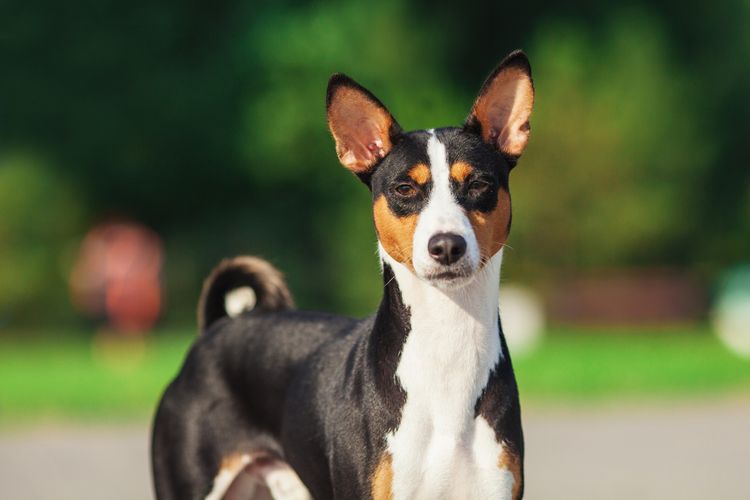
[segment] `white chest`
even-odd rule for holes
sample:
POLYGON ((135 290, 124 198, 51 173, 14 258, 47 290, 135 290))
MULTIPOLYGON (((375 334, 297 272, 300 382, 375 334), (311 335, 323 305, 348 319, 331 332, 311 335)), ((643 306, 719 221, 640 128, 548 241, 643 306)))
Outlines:
POLYGON ((410 415, 397 432, 389 437, 388 448, 391 454, 393 476, 392 491, 394 500, 485 499, 511 499, 514 482, 513 473, 501 467, 504 451, 502 445, 495 440, 494 432, 482 417, 477 417, 461 435, 441 432, 426 422, 421 425, 410 415))
POLYGON ((407 394, 398 428, 387 436, 386 448, 392 464, 392 492, 394 500, 487 499, 511 499, 514 480, 513 473, 501 467, 504 452, 502 444, 496 440, 494 431, 483 417, 475 417, 475 405, 496 365, 503 362, 497 318, 497 293, 499 274, 499 259, 489 264, 486 283, 479 283, 473 288, 474 294, 463 291, 453 294, 441 290, 427 289, 420 283, 410 279, 411 274, 392 263, 404 302, 410 309, 410 331, 405 341, 395 376, 407 394))

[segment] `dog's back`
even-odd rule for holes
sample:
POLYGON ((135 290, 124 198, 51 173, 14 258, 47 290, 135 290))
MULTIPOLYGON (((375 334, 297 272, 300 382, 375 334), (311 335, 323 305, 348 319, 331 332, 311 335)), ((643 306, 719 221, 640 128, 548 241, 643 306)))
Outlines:
POLYGON ((230 485, 250 491, 267 487, 263 475, 275 469, 285 472, 284 455, 279 440, 282 409, 291 377, 303 362, 324 343, 344 335, 358 323, 355 319, 325 314, 292 310, 293 301, 280 273, 265 261, 249 256, 222 262, 207 279, 201 296, 198 314, 202 334, 192 347, 180 372, 164 393, 154 422, 152 464, 157 497, 161 499, 224 498, 230 485), (227 482, 221 483, 215 471, 224 471, 227 482), (237 478, 245 477, 245 486, 237 478))

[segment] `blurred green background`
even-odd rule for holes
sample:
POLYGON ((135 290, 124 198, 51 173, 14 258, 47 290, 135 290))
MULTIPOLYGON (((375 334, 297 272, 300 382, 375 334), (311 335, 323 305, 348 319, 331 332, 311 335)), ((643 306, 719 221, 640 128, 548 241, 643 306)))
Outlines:
MULTIPOLYGON (((376 307, 381 290, 368 190, 338 164, 325 122, 324 93, 329 75, 341 70, 377 94, 406 130, 462 123, 485 75, 511 50, 523 47, 531 59, 537 94, 531 143, 511 179, 515 217, 503 278, 553 295, 568 277, 665 270, 689 280, 710 298, 719 275, 750 256, 750 3, 746 0, 636 2, 447 2, 346 1, 206 2, 51 2, 0 2, 0 385, 0 412, 25 414, 105 407, 150 411, 156 394, 176 369, 194 331, 194 310, 202 279, 220 258, 237 254, 263 255, 285 272, 300 306, 363 316, 376 307), (157 233, 164 247, 164 303, 157 331, 141 344, 93 338, 101 322, 79 314, 71 303, 68 281, 83 237, 92 227, 113 219, 140 223, 157 233), (51 380, 72 388, 73 396, 50 388, 51 380), (135 395, 106 389, 118 384, 134 387, 135 395)), ((631 387, 659 393, 682 392, 714 379, 720 387, 750 387, 750 366, 721 349, 708 328, 709 300, 667 333, 638 326, 604 326, 595 333, 552 322, 550 338, 519 367, 522 389, 526 372, 531 395, 578 395, 631 387), (609 355, 618 352, 624 364, 636 358, 651 367, 657 359, 673 360, 677 371, 607 384, 618 363, 600 362, 567 382, 555 382, 555 374, 609 355)))

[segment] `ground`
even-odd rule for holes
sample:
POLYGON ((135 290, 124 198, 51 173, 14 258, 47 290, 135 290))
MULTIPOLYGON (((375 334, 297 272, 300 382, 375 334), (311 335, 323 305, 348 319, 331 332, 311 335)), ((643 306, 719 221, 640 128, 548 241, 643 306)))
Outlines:
MULTIPOLYGON (((525 431, 527 440, 526 499, 582 500, 586 499, 629 500, 669 499, 694 500, 713 498, 744 500, 748 498, 747 465, 750 461, 750 433, 747 426, 750 413, 750 399, 724 399, 710 402, 598 408, 529 408, 525 413, 525 431)), ((45 499, 50 500, 134 500, 151 498, 148 456, 148 425, 143 422, 135 424, 55 425, 0 431, 0 477, 4 498, 19 500, 45 499)))
MULTIPOLYGON (((703 328, 639 333, 555 330, 536 352, 514 358, 522 399, 527 450, 526 467, 527 499, 666 499, 748 499, 746 467, 750 460, 750 362, 731 355, 703 328)), ((185 335, 166 335, 162 332, 150 340, 121 340, 103 334, 90 339, 74 336, 0 339, 0 481, 3 499, 113 499, 134 500, 151 498, 148 451, 149 421, 160 392, 179 367, 192 337, 185 335)))

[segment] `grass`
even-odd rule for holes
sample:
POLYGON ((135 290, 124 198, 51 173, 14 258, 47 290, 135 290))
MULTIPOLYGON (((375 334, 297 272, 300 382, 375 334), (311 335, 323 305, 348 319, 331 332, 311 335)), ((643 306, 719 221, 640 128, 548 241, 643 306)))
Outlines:
POLYGON ((103 336, 92 340, 70 335, 32 339, 28 341, 0 339, 0 421, 17 421, 67 418, 86 419, 116 419, 143 418, 153 411, 160 394, 179 368, 192 339, 190 335, 178 335, 173 332, 160 332, 149 340, 119 339, 103 336))
POLYGON ((551 401, 577 399, 598 400, 629 400, 716 396, 729 393, 744 392, 750 393, 750 360, 740 358, 727 350, 707 329, 692 328, 666 331, 589 331, 559 330, 548 336, 538 350, 514 361, 515 368, 522 396, 533 401, 551 401))
MULTIPOLYGON (((534 402, 563 402, 572 400, 601 401, 672 397, 694 397, 741 392, 750 393, 750 361, 738 358, 726 351, 708 331, 692 329, 672 332, 585 332, 570 330, 556 330, 548 335, 538 350, 526 356, 515 356, 514 362, 523 400, 534 402)), ((0 339, 0 421, 7 423, 63 419, 103 420, 145 418, 152 413, 161 392, 178 370, 192 337, 178 332, 158 332, 147 340, 119 340, 106 336, 84 339, 79 335, 48 337, 0 339)))

